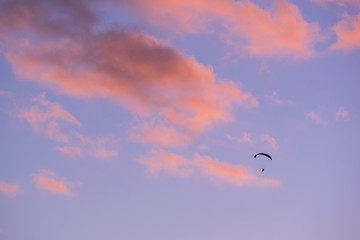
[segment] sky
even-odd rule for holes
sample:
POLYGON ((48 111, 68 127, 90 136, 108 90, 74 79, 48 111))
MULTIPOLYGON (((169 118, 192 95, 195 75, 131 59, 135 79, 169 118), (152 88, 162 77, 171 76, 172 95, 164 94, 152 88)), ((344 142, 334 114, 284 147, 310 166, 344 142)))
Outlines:
POLYGON ((360 0, 151 0, 0 0, 0 240, 122 239, 191 240, 249 240, 360 239, 360 163, 358 155, 360 131, 360 0), (261 156, 253 157, 258 151, 270 154, 273 160, 261 156))

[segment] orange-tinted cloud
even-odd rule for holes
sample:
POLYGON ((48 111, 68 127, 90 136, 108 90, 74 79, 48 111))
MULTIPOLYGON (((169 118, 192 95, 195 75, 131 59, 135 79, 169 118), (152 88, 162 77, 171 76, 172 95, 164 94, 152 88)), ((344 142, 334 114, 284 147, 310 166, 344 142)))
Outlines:
MULTIPOLYGON (((184 56, 168 46, 159 44, 154 38, 133 32, 122 32, 120 33, 107 33, 94 36, 92 41, 77 42, 67 41, 54 44, 36 45, 28 44, 19 52, 9 52, 7 55, 19 75, 46 84, 54 85, 60 92, 78 97, 90 98, 105 97, 121 103, 134 113, 144 117, 151 116, 161 116, 160 128, 155 128, 150 131, 160 134, 178 135, 185 134, 193 136, 209 129, 217 122, 225 122, 230 120, 230 112, 232 104, 239 104, 247 108, 257 107, 258 103, 255 97, 248 93, 242 91, 231 82, 222 82, 216 79, 211 69, 196 62, 193 58, 184 56)), ((150 129, 144 127, 145 133, 136 133, 134 139, 138 139, 141 135, 145 143, 150 129)), ((159 143, 163 142, 160 138, 159 143)))
POLYGON ((342 50, 346 52, 348 52, 360 48, 360 14, 354 16, 346 15, 348 14, 344 15, 344 19, 338 23, 332 28, 335 32, 337 35, 337 42, 333 44, 330 48, 334 50, 342 50))
POLYGON ((269 179, 265 179, 252 174, 241 165, 232 165, 218 161, 206 156, 197 155, 192 159, 187 159, 179 155, 159 150, 161 151, 153 151, 152 156, 144 156, 139 158, 138 161, 146 167, 147 171, 151 174, 156 175, 162 172, 170 175, 183 177, 187 176, 194 175, 198 172, 203 176, 212 180, 240 186, 245 186, 245 185, 270 187, 279 186, 280 184, 279 180, 269 179))
MULTIPOLYGON (((147 124, 137 127, 135 132, 130 134, 130 138, 143 142, 149 142, 162 145, 168 144, 167 139, 174 137, 179 140, 172 141, 170 145, 176 145, 180 142, 187 142, 195 136, 211 128, 214 124, 231 120, 230 110, 234 104, 239 104, 246 108, 256 107, 258 103, 255 97, 251 94, 243 91, 230 81, 223 81, 216 78, 211 68, 198 63, 194 58, 184 55, 167 45, 160 43, 153 37, 131 31, 109 30, 79 31, 80 27, 76 24, 73 31, 59 27, 59 32, 54 32, 57 28, 53 26, 53 22, 63 26, 67 26, 67 20, 63 22, 53 16, 56 10, 52 9, 41 15, 32 16, 32 12, 27 13, 32 17, 24 16, 23 20, 29 23, 14 24, 6 27, 8 33, 7 38, 13 37, 12 41, 5 41, 6 56, 12 64, 17 75, 27 79, 31 79, 51 87, 60 93, 82 98, 106 98, 118 102, 140 117, 144 118, 147 124), (25 33, 25 39, 18 40, 17 35, 25 33), (154 139, 149 137, 150 133, 155 135, 154 139), (151 124, 155 118, 156 124, 151 124)), ((0 12, 0 18, 5 22, 13 18, 22 18, 17 9, 26 6, 28 2, 19 0, 16 4, 4 1, 11 6, 16 5, 11 13, 0 12)), ((50 122, 54 124, 47 128, 47 134, 54 139, 66 141, 67 137, 59 133, 56 122, 50 122)), ((91 12, 89 6, 85 6, 82 1, 72 12, 70 3, 66 9, 66 14, 86 13, 91 12)), ((33 3, 41 8, 54 8, 63 1, 39 1, 33 3)), ((79 14, 79 19, 87 29, 96 26, 93 22, 79 14), (88 20, 89 26, 84 23, 88 20)), ((32 120, 34 114, 24 114, 24 118, 32 120)), ((195 7, 204 6, 203 2, 199 2, 195 7)))
POLYGON ((0 192, 1 192, 6 195, 12 197, 16 196, 19 192, 20 191, 19 189, 19 185, 17 184, 10 184, 3 181, 0 181, 0 192))
POLYGON ((118 152, 112 149, 112 145, 119 141, 109 137, 99 137, 94 140, 81 134, 74 130, 69 130, 64 128, 63 123, 69 123, 77 126, 81 126, 81 124, 72 114, 68 112, 58 103, 47 100, 44 93, 39 97, 31 99, 35 104, 31 107, 23 109, 15 115, 19 118, 27 120, 34 129, 44 134, 52 140, 65 143, 68 145, 62 146, 57 146, 55 149, 61 153, 61 155, 68 157, 74 157, 89 156, 99 158, 113 158, 118 156, 118 152))
POLYGON ((61 107, 61 105, 57 103, 48 101, 45 97, 45 94, 43 94, 37 98, 33 98, 32 101, 38 105, 27 108, 21 110, 17 117, 23 119, 27 120, 34 129, 43 133, 51 139, 57 141, 64 142, 68 142, 68 136, 61 130, 60 126, 60 122, 66 122, 74 125, 81 126, 80 122, 72 115, 61 107))
POLYGON ((71 182, 63 180, 58 180, 55 173, 51 171, 47 170, 41 170, 40 173, 36 173, 32 174, 31 175, 37 188, 40 189, 56 194, 70 196, 74 196, 74 194, 70 189, 77 187, 80 184, 77 182, 71 182))
POLYGON ((159 151, 152 151, 152 156, 142 156, 137 160, 146 167, 147 172, 153 175, 157 175, 162 171, 169 175, 178 176, 187 176, 192 174, 193 170, 189 163, 187 159, 179 155, 170 153, 161 150, 159 151))
POLYGON ((146 123, 144 124, 139 124, 134 126, 130 128, 129 132, 129 136, 132 141, 140 142, 153 145, 164 146, 168 147, 179 146, 184 146, 188 144, 191 140, 190 135, 182 133, 177 130, 171 126, 159 126, 161 125, 154 126, 150 126, 146 123))
POLYGON ((297 6, 284 0, 277 0, 273 8, 265 10, 249 1, 213 0, 178 1, 158 0, 154 1, 138 0, 133 1, 119 0, 113 0, 123 6, 129 6, 133 12, 139 11, 146 16, 149 21, 158 26, 184 33, 209 32, 216 30, 222 31, 223 39, 235 49, 240 47, 239 51, 245 51, 253 55, 264 56, 280 56, 278 57, 290 56, 296 58, 308 58, 314 54, 313 45, 314 42, 320 40, 319 27, 316 23, 309 23, 304 20, 297 6), (223 30, 218 29, 220 24, 223 30))

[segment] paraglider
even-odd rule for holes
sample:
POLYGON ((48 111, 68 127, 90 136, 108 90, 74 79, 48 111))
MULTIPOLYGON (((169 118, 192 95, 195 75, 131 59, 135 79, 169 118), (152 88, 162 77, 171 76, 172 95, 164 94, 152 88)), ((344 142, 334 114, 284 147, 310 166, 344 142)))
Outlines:
MULTIPOLYGON (((254 157, 255 159, 258 155, 262 155, 268 157, 271 161, 272 159, 272 158, 269 154, 265 153, 258 153, 254 155, 254 157)), ((262 172, 264 172, 264 168, 262 168, 262 172)))
POLYGON ((272 160, 272 158, 269 154, 263 153, 258 153, 254 155, 254 159, 255 158, 259 155, 263 155, 267 157, 271 160, 272 160))

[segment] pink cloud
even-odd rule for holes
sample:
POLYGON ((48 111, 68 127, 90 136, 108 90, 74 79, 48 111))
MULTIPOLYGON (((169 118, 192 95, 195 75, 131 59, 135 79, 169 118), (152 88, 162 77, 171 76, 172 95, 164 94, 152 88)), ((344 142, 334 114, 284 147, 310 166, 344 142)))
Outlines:
POLYGON ((260 137, 261 141, 265 142, 268 145, 273 149, 276 149, 278 144, 277 145, 277 141, 275 140, 276 139, 267 134, 262 134, 260 137))
POLYGON ((279 98, 278 94, 274 90, 271 95, 267 95, 266 98, 268 101, 279 105, 283 105, 294 106, 295 104, 291 101, 290 100, 286 100, 279 98))
POLYGON ((313 43, 320 40, 319 27, 317 23, 309 23, 304 20, 297 6, 284 0, 278 0, 272 9, 265 10, 249 1, 232 1, 228 0, 220 1, 204 1, 200 0, 192 1, 177 1, 159 0, 150 2, 145 0, 128 1, 123 0, 116 1, 122 6, 127 6, 131 8, 133 12, 139 12, 155 25, 162 27, 169 30, 175 29, 175 31, 183 33, 212 32, 208 29, 215 29, 214 23, 219 24, 223 27, 223 39, 235 49, 240 45, 240 50, 245 51, 253 55, 262 56, 280 56, 278 57, 290 56, 296 58, 306 58, 310 57, 314 54, 313 47, 313 43))
POLYGON ((280 182, 278 180, 261 178, 251 174, 241 165, 232 165, 218 161, 206 156, 197 155, 192 159, 188 159, 176 154, 166 152, 161 150, 162 151, 153 151, 152 156, 144 156, 139 158, 138 161, 145 166, 148 172, 153 175, 157 175, 161 172, 175 176, 182 176, 182 177, 194 175, 196 172, 200 172, 203 177, 211 179, 211 180, 233 184, 240 187, 246 185, 257 186, 272 187, 279 186, 280 182))
POLYGON ((309 112, 306 112, 305 114, 306 118, 307 118, 313 121, 318 125, 325 124, 325 123, 322 118, 321 114, 313 111, 309 112))
POLYGON ((189 134, 185 134, 180 132, 173 127, 163 126, 149 126, 147 123, 142 125, 137 125, 132 127, 129 131, 129 136, 131 140, 148 144, 170 147, 177 146, 183 146, 189 144, 191 139, 189 134))
POLYGON ((101 137, 97 138, 94 140, 86 136, 77 133, 76 136, 78 143, 77 143, 79 147, 78 148, 86 155, 98 158, 114 158, 118 157, 118 151, 109 148, 114 148, 113 145, 115 145, 119 140, 114 138, 108 137, 101 137))
POLYGON ((4 90, 1 90, 0 88, 0 96, 2 96, 11 97, 12 95, 12 93, 8 91, 4 90))
POLYGON ((64 123, 69 123, 77 126, 81 126, 81 123, 70 113, 63 109, 59 103, 51 102, 46 99, 45 94, 42 94, 40 97, 31 99, 35 104, 31 107, 22 109, 16 116, 19 118, 27 120, 33 128, 35 130, 43 133, 52 140, 69 144, 65 146, 57 146, 55 149, 60 152, 63 156, 70 157, 92 156, 98 158, 113 158, 118 156, 118 152, 110 148, 118 141, 113 138, 105 137, 99 137, 94 140, 75 131, 65 131, 64 127, 64 123))
POLYGON ((336 121, 346 121, 344 122, 350 121, 350 116, 348 112, 346 111, 345 111, 344 107, 339 107, 338 111, 336 113, 336 121))
POLYGON ((322 6, 323 6, 328 3, 334 3, 340 6, 350 5, 359 6, 360 6, 360 1, 358 0, 311 0, 314 2, 322 6))
MULTIPOLYGON (((232 104, 239 104, 246 108, 257 107, 258 101, 249 93, 243 92, 232 83, 216 80, 212 70, 196 62, 193 58, 184 56, 168 46, 160 44, 152 37, 132 32, 105 33, 93 36, 93 41, 65 41, 52 44, 29 44, 23 47, 21 51, 8 52, 7 56, 11 61, 18 75, 46 84, 53 85, 62 93, 85 98, 105 97, 121 103, 134 113, 143 117, 161 116, 160 128, 156 127, 151 130, 159 134, 177 135, 182 136, 185 131, 187 135, 195 136, 209 129, 217 122, 226 122, 231 120, 230 113, 232 104), (96 56, 97 61, 93 61, 94 56, 89 56, 89 51, 96 56)), ((146 143, 149 129, 144 127, 145 133, 137 133, 135 139, 143 135, 142 141, 146 143)), ((65 140, 64 135, 56 138, 65 140)))
POLYGON ((1 192, 6 195, 12 197, 16 196, 20 191, 19 189, 19 185, 17 184, 9 184, 3 181, 0 181, 0 192, 1 192))
POLYGON ((45 99, 45 94, 42 94, 40 97, 31 99, 38 105, 29 108, 23 109, 20 112, 16 117, 27 120, 33 128, 34 130, 39 131, 43 133, 51 139, 55 141, 68 142, 68 137, 60 128, 60 121, 69 123, 74 125, 81 126, 80 122, 73 116, 68 112, 63 109, 59 103, 51 102, 45 99))
POLYGON ((95 156, 99 158, 107 158, 118 157, 118 153, 115 151, 111 150, 107 150, 103 148, 100 148, 95 151, 95 156))
POLYGON ((210 149, 209 146, 208 146, 205 144, 200 144, 202 145, 198 146, 198 149, 201 150, 206 151, 210 149))
MULTIPOLYGON (((194 137, 212 128, 215 124, 230 121, 232 105, 238 104, 246 108, 257 107, 258 101, 252 94, 243 91, 230 81, 223 81, 216 78, 211 68, 200 64, 194 58, 184 55, 167 45, 160 43, 153 37, 131 31, 106 30, 100 31, 86 31, 96 26, 89 7, 79 2, 73 11, 70 4, 62 6, 61 1, 39 1, 30 6, 34 11, 26 11, 26 15, 17 14, 21 8, 28 5, 27 1, 5 2, 6 8, 10 8, 10 12, 0 12, 0 18, 2 23, 15 19, 13 24, 0 26, 8 32, 7 36, 12 41, 5 41, 6 56, 12 64, 17 75, 43 84, 60 93, 82 98, 105 98, 120 103, 146 122, 144 126, 137 127, 134 132, 130 132, 130 139, 142 142, 166 146, 187 143, 194 137), (71 18, 83 23, 67 30, 68 20, 53 18, 57 5, 71 18), (26 33, 25 38, 20 40, 16 37, 22 33, 26 33), (37 8, 43 10, 44 14, 36 15, 37 8), (51 40, 44 41, 44 36, 51 40), (155 118, 156 124, 151 124, 155 118), (81 25, 85 30, 81 32, 81 25), (70 15, 79 13, 79 16, 70 15), (152 133, 155 137, 149 137, 152 133)), ((26 119, 36 128, 40 129, 51 138, 58 141, 67 142, 69 137, 61 132, 57 120, 39 119, 42 113, 35 110, 28 112, 23 112, 20 116, 26 119), (41 128, 39 123, 46 121, 45 127, 41 128)), ((197 2, 197 7, 204 6, 202 2, 197 2)))
POLYGON ((60 147, 56 147, 57 150, 62 154, 69 157, 76 157, 81 156, 81 148, 77 147, 67 146, 64 146, 60 147))
POLYGON ((47 170, 41 170, 40 173, 35 173, 30 175, 32 176, 37 188, 40 189, 56 194, 70 196, 74 196, 74 193, 69 189, 77 187, 80 184, 77 182, 70 182, 62 180, 58 180, 55 173, 51 171, 47 170))
POLYGON ((244 132, 240 137, 238 136, 233 136, 229 134, 226 135, 229 140, 232 141, 236 141, 241 144, 244 143, 251 143, 253 142, 252 138, 252 134, 249 132, 244 132))
POLYGON ((187 176, 192 174, 193 170, 189 163, 189 161, 182 156, 166 152, 161 150, 159 151, 153 151, 151 156, 143 156, 138 159, 138 163, 139 162, 146 167, 147 172, 153 175, 157 175, 162 171, 169 175, 178 176, 187 176))
POLYGON ((338 38, 336 43, 332 44, 330 48, 334 50, 342 50, 346 52, 348 52, 360 48, 360 14, 359 14, 355 16, 351 16, 346 14, 343 19, 343 20, 338 23, 332 28, 335 32, 336 33, 338 38))
POLYGON ((0 36, 11 34, 19 30, 26 32, 24 33, 34 32, 42 36, 54 35, 58 37, 65 35, 85 34, 90 31, 90 26, 95 23, 97 19, 95 13, 90 11, 83 1, 77 1, 70 4, 60 0, 50 1, 36 0, 38 1, 19 0, 15 1, 11 0, 3 0, 0 4, 0 36), (57 14, 61 11, 61 16, 57 14))

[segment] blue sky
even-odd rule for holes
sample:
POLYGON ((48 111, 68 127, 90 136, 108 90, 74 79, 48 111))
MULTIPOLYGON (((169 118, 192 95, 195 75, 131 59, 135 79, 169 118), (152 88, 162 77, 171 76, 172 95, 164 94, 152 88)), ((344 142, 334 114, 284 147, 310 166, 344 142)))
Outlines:
POLYGON ((101 2, 96 0, 71 3, 67 1, 19 1, 1 0, 0 5, 1 77, 0 88, 0 239, 10 240, 31 239, 207 239, 345 239, 354 240, 360 237, 359 177, 360 163, 357 158, 359 127, 360 2, 356 0, 262 1, 168 1, 118 0, 101 2), (256 152, 267 152, 273 157, 272 161, 263 156, 253 157, 256 152))

